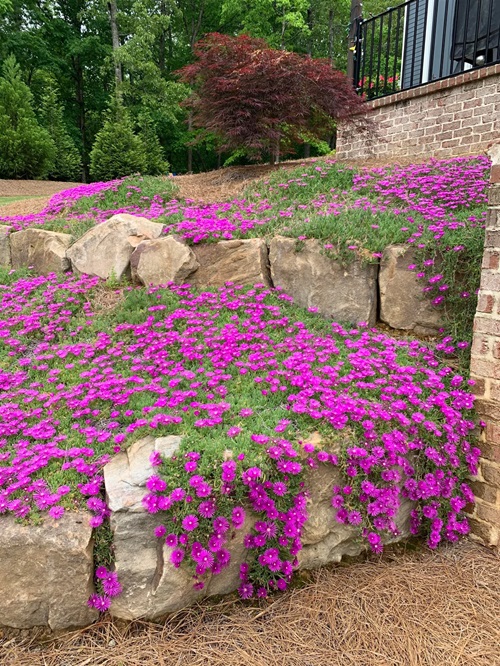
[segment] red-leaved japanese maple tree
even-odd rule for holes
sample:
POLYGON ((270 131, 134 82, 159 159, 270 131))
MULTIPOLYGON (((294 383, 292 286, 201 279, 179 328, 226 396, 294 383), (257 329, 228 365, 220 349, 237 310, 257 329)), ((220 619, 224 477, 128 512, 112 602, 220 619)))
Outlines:
POLYGON ((354 91, 351 83, 344 74, 334 69, 327 59, 316 59, 290 52, 272 49, 262 40, 243 35, 235 37, 212 32, 195 45, 196 61, 180 70, 181 79, 192 86, 193 93, 188 102, 193 114, 193 124, 216 135, 223 149, 243 148, 253 154, 270 153, 271 159, 293 141, 302 142, 314 137, 320 139, 340 120, 351 122, 360 130, 366 126, 363 102, 354 91))

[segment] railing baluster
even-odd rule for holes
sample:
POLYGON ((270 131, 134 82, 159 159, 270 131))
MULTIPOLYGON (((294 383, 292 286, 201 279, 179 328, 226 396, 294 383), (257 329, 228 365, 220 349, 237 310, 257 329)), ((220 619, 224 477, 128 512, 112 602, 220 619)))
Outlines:
MULTIPOLYGON (((433 20, 432 25, 431 46, 429 64, 427 75, 427 80, 429 81, 433 80, 433 67, 435 54, 436 40, 437 35, 436 30, 437 20, 438 16, 439 0, 435 0, 434 3, 433 20)), ((444 30, 442 40, 442 48, 443 50, 446 33, 444 30)), ((448 0, 445 1, 448 3, 448 0)))
MULTIPOLYGON (((399 41, 401 25, 401 17, 402 7, 397 7, 397 20, 396 37, 394 58, 393 79, 393 93, 396 89, 396 82, 397 68, 398 58, 400 58, 399 50, 400 46, 399 41)), ((401 70, 400 73, 401 76, 401 70)))
POLYGON ((387 92, 387 82, 389 70, 390 45, 391 41, 392 21, 393 12, 390 12, 388 16, 387 40, 386 44, 385 59, 384 86, 384 91, 387 92))
POLYGON ((378 44, 378 48, 377 71, 377 80, 376 87, 375 96, 378 97, 380 85, 380 78, 381 60, 382 46, 383 32, 384 14, 380 18, 379 39, 378 44))
POLYGON ((361 75, 361 88, 360 92, 362 96, 364 93, 365 71, 365 66, 366 60, 365 55, 365 51, 367 40, 367 27, 366 23, 362 23, 361 26, 362 41, 361 46, 361 56, 362 60, 361 75))
POLYGON ((473 66, 477 66, 476 59, 477 61, 478 42, 479 32, 481 13, 482 4, 481 0, 479 0, 477 4, 476 21, 476 26, 474 38, 472 61, 473 66))
MULTIPOLYGON (((443 72, 444 58, 446 43, 446 30, 448 14, 449 4, 449 0, 446 0, 444 17, 443 22, 444 29, 443 30, 443 38, 440 59, 439 78, 443 77, 443 72)), ((436 0, 437 3, 440 0, 436 0)), ((452 40, 453 38, 453 32, 452 34, 452 40)))
POLYGON ((465 17, 464 30, 463 45, 463 49, 461 61, 461 71, 464 71, 466 59, 467 42, 468 32, 469 19, 470 5, 471 0, 467 0, 465 17))
POLYGON ((368 90, 370 91, 372 87, 373 65, 374 44, 375 42, 374 36, 375 34, 375 20, 371 20, 371 41, 370 56, 369 71, 368 75, 369 83, 368 90))
POLYGON ((410 13, 409 8, 412 4, 408 2, 405 6, 404 26, 403 30, 404 34, 403 39, 402 68, 401 75, 401 86, 402 90, 405 86, 404 78, 406 75, 405 67, 406 68, 405 58, 407 50, 408 44, 408 35, 410 19, 410 13))
POLYGON ((413 46, 411 67, 410 84, 409 88, 414 86, 415 59, 418 31, 418 24, 420 13, 419 11, 420 7, 420 0, 415 0, 415 21, 413 27, 413 46))
POLYGON ((427 31, 428 7, 428 0, 425 0, 424 10, 423 25, 422 43, 421 58, 419 79, 416 85, 422 84, 423 80, 423 72, 426 41, 427 31))

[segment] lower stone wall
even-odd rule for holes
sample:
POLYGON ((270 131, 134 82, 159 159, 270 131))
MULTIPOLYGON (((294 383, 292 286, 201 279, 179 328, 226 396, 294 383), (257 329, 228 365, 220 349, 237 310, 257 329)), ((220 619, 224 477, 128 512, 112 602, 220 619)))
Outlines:
POLYGON ((414 251, 409 245, 394 245, 386 247, 380 262, 369 263, 357 258, 346 266, 328 255, 319 241, 310 238, 301 244, 289 237, 238 239, 189 246, 176 235, 163 235, 164 226, 147 219, 126 214, 118 214, 91 229, 75 242, 71 235, 49 231, 34 227, 9 234, 9 228, 0 226, 0 265, 16 269, 30 267, 35 274, 66 273, 72 271, 79 274, 118 279, 128 276, 135 282, 146 285, 190 284, 198 288, 219 288, 229 282, 240 285, 262 284, 282 288, 300 306, 313 309, 323 316, 343 324, 356 324, 363 322, 373 327, 378 319, 393 328, 423 334, 436 334, 442 324, 442 315, 423 294, 421 284, 408 267, 414 260, 414 251))
POLYGON ((500 547, 500 142, 489 151, 492 160, 491 185, 489 196, 489 204, 478 306, 474 323, 474 333, 471 363, 471 377, 475 379, 476 407, 479 416, 484 419, 481 448, 482 454, 479 474, 473 486, 477 501, 471 522, 475 536, 488 546, 500 547))
POLYGON ((356 135, 347 127, 339 128, 337 143, 337 156, 339 160, 358 160, 381 157, 386 158, 446 157, 484 152, 489 144, 500 136, 500 64, 496 64, 381 98, 366 103, 367 109, 374 124, 374 132, 356 135))

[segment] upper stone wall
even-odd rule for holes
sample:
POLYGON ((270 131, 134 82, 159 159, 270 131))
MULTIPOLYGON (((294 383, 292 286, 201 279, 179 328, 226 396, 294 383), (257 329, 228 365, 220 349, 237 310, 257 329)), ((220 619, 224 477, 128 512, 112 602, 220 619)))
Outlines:
POLYGON ((373 133, 356 135, 348 128, 339 128, 337 143, 337 156, 339 160, 361 160, 369 158, 390 158, 446 157, 484 152, 490 143, 500 137, 500 64, 496 64, 381 98, 367 103, 367 109, 375 127, 373 133))

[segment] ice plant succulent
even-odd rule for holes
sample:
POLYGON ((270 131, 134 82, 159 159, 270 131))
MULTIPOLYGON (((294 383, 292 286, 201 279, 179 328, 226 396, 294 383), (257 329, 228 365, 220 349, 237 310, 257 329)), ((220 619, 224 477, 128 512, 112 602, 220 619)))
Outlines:
MULTIPOLYGON (((191 568, 194 585, 202 589, 207 573, 216 574, 230 564, 230 541, 240 537, 251 555, 240 573, 242 598, 265 595, 288 586, 301 546, 302 527, 307 517, 307 476, 319 465, 332 465, 344 471, 345 484, 332 489, 332 508, 338 522, 352 526, 375 553, 398 529, 396 517, 403 498, 414 502, 410 529, 425 536, 432 549, 444 540, 454 541, 469 530, 463 508, 474 499, 466 478, 475 473, 479 452, 473 438, 473 399, 463 375, 440 364, 439 356, 457 351, 453 336, 444 336, 433 351, 420 341, 397 340, 362 325, 349 330, 294 307, 285 294, 259 286, 246 290, 230 284, 215 293, 196 293, 185 287, 143 289, 124 285, 117 291, 115 311, 103 313, 93 305, 104 285, 92 277, 21 276, 3 271, 0 283, 0 512, 26 519, 40 515, 58 521, 67 509, 87 508, 94 528, 104 526, 110 513, 103 498, 103 467, 112 456, 146 434, 180 434, 183 438, 180 456, 167 462, 154 453, 145 507, 159 517, 156 536, 169 546, 172 565, 191 568), (311 432, 320 432, 321 445, 307 443, 311 432)), ((117 211, 140 213, 160 219, 191 242, 273 233, 322 238, 325 250, 345 259, 346 253, 376 261, 388 238, 382 220, 394 231, 391 241, 407 242, 420 251, 413 267, 436 304, 474 301, 474 283, 457 291, 448 274, 481 249, 488 163, 484 158, 461 158, 402 168, 366 170, 358 174, 327 160, 263 184, 245 199, 208 206, 143 195, 140 182, 120 181, 60 194, 40 216, 3 220, 17 229, 34 224, 99 223, 117 211), (331 235, 338 228, 348 229, 342 243, 331 235)), ((120 588, 115 579, 100 583, 92 605, 104 611, 120 588)))

